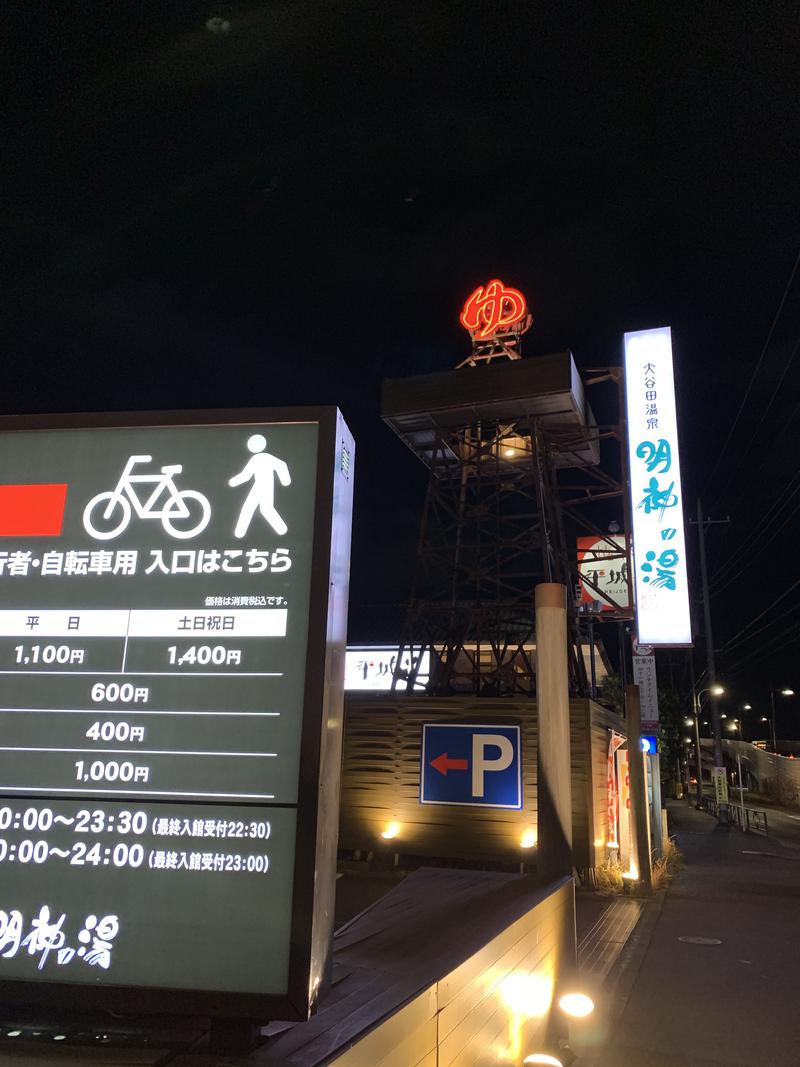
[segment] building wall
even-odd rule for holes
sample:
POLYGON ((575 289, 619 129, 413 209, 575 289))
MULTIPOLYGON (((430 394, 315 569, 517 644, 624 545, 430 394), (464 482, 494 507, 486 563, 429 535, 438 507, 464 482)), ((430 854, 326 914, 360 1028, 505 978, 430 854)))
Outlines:
POLYGON ((493 1067, 500 1063, 520 1063, 523 1057, 542 1048, 559 976, 574 963, 574 890, 570 879, 558 885, 548 896, 439 981, 429 987, 330 1063, 340 1067, 493 1067))
MULTIPOLYGON (((429 698, 423 695, 385 694, 378 696, 346 694, 339 847, 350 850, 384 848, 411 855, 509 862, 535 859, 535 852, 520 848, 521 837, 527 829, 537 834, 536 772, 537 718, 536 701, 466 697, 429 698), (453 721, 521 725, 522 743, 523 805, 522 811, 419 804, 421 726, 423 722, 453 721), (387 843, 380 836, 390 821, 402 824, 397 838, 387 843)), ((570 701, 574 864, 581 871, 592 868, 605 857, 599 854, 607 838, 606 766, 609 726, 622 732, 621 720, 617 715, 588 700, 570 701)))

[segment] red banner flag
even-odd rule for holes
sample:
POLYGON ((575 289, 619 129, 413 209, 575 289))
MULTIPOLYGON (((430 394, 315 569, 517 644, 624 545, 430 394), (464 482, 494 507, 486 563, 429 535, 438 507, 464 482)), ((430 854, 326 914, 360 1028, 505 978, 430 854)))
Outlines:
POLYGON ((31 537, 60 536, 62 527, 68 484, 36 484, 32 485, 0 485, 0 537, 31 537))

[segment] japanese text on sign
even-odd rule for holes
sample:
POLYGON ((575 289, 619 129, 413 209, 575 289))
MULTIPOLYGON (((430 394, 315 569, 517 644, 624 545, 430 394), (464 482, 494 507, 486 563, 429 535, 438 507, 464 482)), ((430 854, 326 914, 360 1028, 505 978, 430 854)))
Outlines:
POLYGON ((625 334, 625 367, 635 589, 638 641, 657 646, 686 646, 691 644, 691 632, 683 516, 683 496, 681 483, 670 328, 665 327, 625 334))
POLYGON ((288 983, 299 792, 319 435, 317 422, 278 422, 0 432, 0 824, 0 982, 37 981, 158 989, 219 990, 235 995, 283 996, 288 983), (205 955, 215 958, 213 974, 202 966, 205 955))

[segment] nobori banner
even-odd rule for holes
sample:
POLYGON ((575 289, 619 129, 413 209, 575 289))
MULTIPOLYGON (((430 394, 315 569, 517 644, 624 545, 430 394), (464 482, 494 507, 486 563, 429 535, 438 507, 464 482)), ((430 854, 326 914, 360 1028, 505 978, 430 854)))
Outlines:
POLYGON ((670 328, 662 328, 626 333, 624 338, 627 420, 633 536, 634 582, 638 641, 656 646, 686 647, 692 644, 684 531, 683 498, 680 468, 670 328))
POLYGON ((47 1004, 66 1009, 191 1013, 259 1019, 308 1017, 326 968, 332 929, 354 444, 339 412, 330 408, 0 419, 0 989, 5 1003, 47 1004))

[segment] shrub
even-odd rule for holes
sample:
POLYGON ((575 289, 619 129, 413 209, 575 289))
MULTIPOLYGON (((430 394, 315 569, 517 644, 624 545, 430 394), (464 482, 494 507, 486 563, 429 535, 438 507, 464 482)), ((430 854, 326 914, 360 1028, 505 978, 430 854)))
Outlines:
POLYGON ((595 872, 597 890, 600 894, 607 895, 621 892, 623 888, 622 868, 616 858, 610 858, 596 867, 595 872))
POLYGON ((665 843, 663 855, 653 862, 652 881, 654 890, 667 886, 684 865, 684 858, 674 840, 670 839, 665 843))

